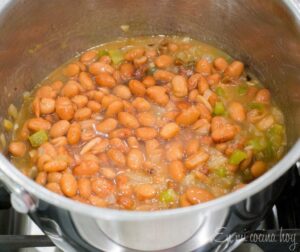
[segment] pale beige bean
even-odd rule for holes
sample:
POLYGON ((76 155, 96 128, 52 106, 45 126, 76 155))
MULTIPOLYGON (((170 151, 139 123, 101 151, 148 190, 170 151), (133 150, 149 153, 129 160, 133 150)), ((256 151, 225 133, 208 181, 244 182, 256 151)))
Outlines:
POLYGON ((172 80, 171 84, 172 86, 172 91, 175 97, 183 97, 187 96, 188 92, 188 87, 186 79, 182 76, 180 75, 176 75, 172 80))
POLYGON ((8 150, 13 156, 18 157, 23 157, 25 154, 27 150, 26 144, 24 142, 18 141, 14 141, 9 144, 8 150))
POLYGON ((31 118, 33 119, 29 119, 28 122, 27 126, 28 128, 29 129, 33 131, 45 130, 49 130, 51 127, 51 123, 46 120, 42 118, 31 118))
POLYGON ((122 99, 123 99, 127 100, 131 98, 132 94, 131 96, 131 92, 130 90, 127 86, 123 85, 117 85, 113 90, 113 94, 122 99))
POLYGON ((131 149, 128 154, 127 157, 127 166, 132 169, 136 170, 138 169, 142 169, 142 166, 145 160, 144 157, 143 152, 138 149, 131 149))
POLYGON ((140 81, 136 80, 130 80, 129 84, 128 85, 130 90, 133 95, 138 96, 144 96, 146 92, 146 88, 145 87, 140 81))
POLYGON ((121 124, 125 127, 135 129, 139 127, 139 123, 137 119, 131 114, 127 112, 119 112, 118 115, 118 119, 120 124, 121 124))
POLYGON ((70 120, 73 118, 75 111, 72 103, 70 99, 66 97, 58 97, 56 100, 56 113, 60 119, 66 120, 70 120))
POLYGON ((51 98, 42 98, 41 97, 39 106, 40 112, 40 113, 45 115, 46 114, 50 114, 54 112, 55 108, 55 100, 51 98))
POLYGON ((69 129, 70 125, 70 123, 66 120, 61 120, 52 125, 51 129, 50 129, 49 133, 52 138, 54 138, 66 135, 69 129))
POLYGON ((76 123, 73 123, 69 128, 67 133, 67 137, 68 143, 72 145, 76 144, 80 141, 81 135, 81 128, 80 124, 76 123))
POLYGON ((78 186, 77 182, 75 178, 72 174, 68 173, 64 173, 61 178, 60 183, 61 189, 64 194, 69 197, 71 197, 75 196, 77 192, 78 186))
POLYGON ((169 123, 165 125, 161 128, 160 132, 160 136, 164 139, 168 140, 174 137, 179 133, 180 129, 180 127, 175 123, 169 123))
POLYGON ((106 133, 108 133, 114 130, 114 128, 115 130, 118 124, 118 121, 112 118, 107 118, 109 119, 106 119, 96 125, 96 129, 101 132, 106 133))

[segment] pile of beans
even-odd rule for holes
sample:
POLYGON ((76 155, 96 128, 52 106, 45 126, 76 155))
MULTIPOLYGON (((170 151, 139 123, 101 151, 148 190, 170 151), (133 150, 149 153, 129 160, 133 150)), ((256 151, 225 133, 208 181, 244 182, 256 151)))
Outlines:
POLYGON ((144 39, 142 44, 131 44, 127 41, 121 46, 111 49, 113 44, 90 50, 56 71, 58 78, 51 83, 47 82, 37 88, 21 111, 17 129, 9 146, 9 150, 13 162, 21 167, 26 174, 30 171, 36 182, 54 192, 81 202, 97 206, 131 210, 155 210, 169 208, 183 207, 205 202, 240 188, 255 178, 261 176, 271 164, 280 158, 284 143, 284 133, 282 114, 272 103, 270 92, 255 80, 250 80, 244 70, 244 64, 239 61, 233 61, 228 57, 217 57, 215 51, 210 56, 209 49, 203 55, 193 55, 193 51, 204 46, 193 41, 180 38, 163 38, 150 39, 152 43, 144 39), (277 148, 270 151, 270 142, 273 146, 276 139, 277 148))

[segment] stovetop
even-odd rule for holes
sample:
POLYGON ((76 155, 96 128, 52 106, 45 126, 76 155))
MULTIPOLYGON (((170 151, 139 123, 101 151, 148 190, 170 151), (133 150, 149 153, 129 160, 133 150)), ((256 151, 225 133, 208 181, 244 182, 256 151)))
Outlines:
MULTIPOLYGON (((257 230, 253 233, 238 234, 232 239, 238 239, 243 238, 244 242, 233 251, 236 252, 255 252, 270 251, 274 252, 291 251, 300 251, 300 199, 299 195, 300 189, 300 165, 293 167, 289 174, 290 177, 285 188, 272 209, 261 223, 257 230)), ((4 189, 0 186, 0 252, 18 252, 60 252, 35 224, 27 216, 18 214, 11 208, 8 195, 4 189)))

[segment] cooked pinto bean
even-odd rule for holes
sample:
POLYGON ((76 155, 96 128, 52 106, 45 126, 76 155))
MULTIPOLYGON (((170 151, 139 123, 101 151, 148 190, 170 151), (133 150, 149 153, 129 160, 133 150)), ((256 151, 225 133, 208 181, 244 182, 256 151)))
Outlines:
POLYGON ((144 96, 146 92, 146 90, 144 86, 140 81, 136 80, 131 80, 128 85, 130 90, 133 95, 138 96, 144 96))
POLYGON ((43 114, 50 114, 54 112, 55 108, 55 100, 50 98, 41 98, 39 106, 40 110, 40 113, 43 114))
POLYGON ((206 202, 211 200, 214 199, 214 196, 209 192, 203 189, 196 187, 189 187, 186 192, 187 200, 192 204, 197 204, 206 202))
POLYGON ((183 110, 176 118, 176 123, 181 126, 185 127, 190 125, 197 121, 200 115, 200 111, 194 106, 192 106, 187 109, 183 110))
POLYGON ((96 129, 101 132, 106 133, 108 133, 112 131, 116 128, 118 123, 115 119, 111 118, 108 118, 101 122, 96 125, 96 129))
POLYGON ((74 108, 70 99, 66 97, 58 97, 56 100, 56 113, 58 116, 60 118, 64 120, 71 120, 73 117, 75 112, 74 108))
POLYGON ((89 72, 94 75, 98 75, 102 73, 107 73, 112 74, 114 72, 114 68, 108 64, 103 62, 94 62, 96 63, 92 63, 89 67, 89 72))
POLYGON ((113 193, 114 189, 114 185, 113 184, 110 180, 103 178, 99 177, 99 178, 94 179, 91 184, 92 190, 96 195, 102 198, 106 197, 107 196, 112 193, 113 193))
POLYGON ((188 169, 192 169, 196 168, 199 164, 201 164, 205 162, 209 159, 209 155, 203 150, 198 150, 198 152, 194 154, 193 154, 186 159, 185 163, 185 167, 188 169))
POLYGON ((156 119, 153 113, 149 112, 142 112, 144 113, 139 113, 137 116, 137 118, 139 122, 142 126, 150 127, 154 127, 156 123, 156 119))
POLYGON ((182 162, 177 160, 175 160, 171 162, 168 167, 169 175, 170 173, 171 178, 178 182, 179 182, 183 179, 185 175, 185 171, 184 166, 182 162))
POLYGON ((210 75, 212 71, 212 67, 211 63, 210 63, 205 59, 200 59, 196 64, 195 69, 197 73, 200 73, 204 75, 210 75))
POLYGON ((61 120, 52 125, 51 129, 50 129, 49 133, 52 138, 54 138, 58 137, 63 136, 67 133, 70 126, 70 123, 66 120, 61 120))
POLYGON ((80 196, 87 199, 91 196, 92 191, 91 184, 90 180, 86 178, 82 178, 78 179, 78 188, 80 196))
POLYGON ((116 82, 115 79, 108 73, 104 72, 99 74, 95 77, 95 79, 96 83, 100 86, 102 87, 106 87, 111 88, 115 86, 116 86, 116 82))
POLYGON ((126 159, 123 153, 120 151, 116 149, 111 149, 107 151, 108 156, 115 164, 120 166, 124 166, 126 162, 126 159))
POLYGON ((46 120, 42 118, 33 118, 29 120, 27 125, 28 129, 29 129, 33 131, 45 130, 49 130, 51 126, 51 123, 50 123, 46 120))
POLYGON ((169 97, 166 93, 166 89, 160 86, 151 86, 153 87, 149 87, 146 92, 149 98, 154 102, 162 106, 166 106, 169 101, 169 97))
POLYGON ((69 77, 71 77, 77 75, 80 71, 80 67, 76 64, 69 64, 64 70, 64 74, 69 77))
POLYGON ((181 143, 177 141, 173 142, 172 142, 166 146, 166 159, 169 161, 180 160, 182 159, 184 154, 183 149, 183 147, 181 143))
POLYGON ((111 117, 115 116, 120 112, 123 110, 124 106, 123 102, 118 100, 113 102, 108 106, 108 107, 106 111, 106 115, 107 117, 111 117))
POLYGON ((130 90, 127 86, 123 85, 119 85, 115 87, 114 86, 113 93, 114 94, 119 97, 123 99, 130 99, 132 95, 131 96, 131 92, 130 90))
POLYGON ((173 63, 173 58, 171 56, 167 55, 161 55, 155 59, 155 63, 158 68, 165 68, 170 67, 173 63))
POLYGON ((71 197, 75 196, 77 192, 78 186, 77 182, 75 178, 72 174, 68 173, 64 173, 66 174, 63 174, 61 179, 60 182, 61 189, 64 194, 69 197, 71 197))
POLYGON ((224 58, 220 57, 218 59, 217 57, 214 61, 214 67, 218 70, 223 72, 228 67, 228 63, 224 58))
POLYGON ((149 111, 151 108, 151 106, 149 102, 143 98, 139 97, 138 97, 133 100, 132 104, 137 111, 142 112, 149 111))
POLYGON ((251 167, 251 173, 254 177, 258 177, 260 176, 267 171, 267 166, 265 162, 261 161, 256 161, 251 167))
POLYGON ((63 87, 61 91, 62 96, 65 96, 70 98, 75 96, 79 94, 79 85, 76 81, 70 80, 72 81, 68 81, 63 87))
POLYGON ((227 67, 225 71, 225 75, 229 76, 230 77, 236 78, 240 77, 244 70, 244 64, 242 62, 238 61, 235 61, 233 62, 227 67))
POLYGON ((118 115, 118 119, 120 123, 121 124, 125 127, 135 129, 139 127, 139 123, 137 119, 131 114, 127 112, 119 112, 118 115))
POLYGON ((255 100, 258 102, 269 104, 270 103, 271 95, 268 89, 262 89, 258 91, 256 95, 255 100))
POLYGON ((148 184, 142 184, 135 187, 135 192, 139 200, 144 200, 154 198, 156 194, 156 190, 155 189, 152 185, 148 184))
POLYGON ((174 96, 179 97, 185 97, 188 93, 187 81, 186 80, 183 76, 180 75, 176 75, 172 80, 172 89, 174 96))
POLYGON ((69 144, 73 145, 78 143, 80 141, 81 135, 81 128, 80 124, 76 123, 73 123, 69 128, 67 134, 67 139, 69 143, 69 144))
POLYGON ((138 139, 146 141, 146 140, 150 140, 156 137, 157 136, 157 132, 154 128, 146 127, 143 127, 136 129, 136 135, 138 139))
POLYGON ((169 123, 165 125, 160 131, 160 136, 164 139, 170 139, 174 137, 179 133, 180 129, 180 127, 175 123, 169 123))
POLYGON ((25 143, 20 141, 14 141, 16 142, 11 142, 9 145, 8 149, 11 154, 16 157, 21 157, 25 155, 27 148, 25 143))
POLYGON ((241 104, 241 103, 236 102, 232 102, 229 106, 228 110, 231 117, 233 119, 238 122, 241 122, 245 120, 246 118, 246 113, 244 108, 241 104))
POLYGON ((144 160, 144 156, 142 152, 140 150, 136 149, 131 149, 128 154, 127 157, 127 166, 132 169, 142 169, 142 167, 144 160))

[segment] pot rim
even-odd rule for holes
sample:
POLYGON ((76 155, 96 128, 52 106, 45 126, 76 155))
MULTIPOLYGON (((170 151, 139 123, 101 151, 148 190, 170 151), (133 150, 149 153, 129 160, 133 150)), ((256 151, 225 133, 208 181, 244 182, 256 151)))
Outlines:
POLYGON ((278 162, 267 172, 263 175, 243 188, 208 202, 188 207, 165 210, 152 211, 137 211, 119 210, 107 208, 101 208, 82 203, 57 194, 50 191, 24 175, 5 157, 1 153, 0 158, 0 170, 15 183, 24 188, 25 191, 44 201, 57 207, 65 209, 71 212, 96 218, 109 220, 128 221, 140 221, 178 216, 202 211, 204 215, 208 211, 216 211, 221 208, 228 207, 249 197, 260 191, 272 183, 293 166, 300 157, 300 138, 297 141, 285 156, 278 162))

